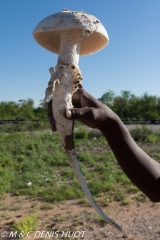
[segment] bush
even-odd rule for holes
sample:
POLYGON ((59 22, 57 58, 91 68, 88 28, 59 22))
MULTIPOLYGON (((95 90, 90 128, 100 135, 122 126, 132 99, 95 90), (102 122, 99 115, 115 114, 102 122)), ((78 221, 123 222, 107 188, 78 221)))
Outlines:
POLYGON ((89 139, 95 138, 99 139, 102 135, 102 134, 99 130, 95 129, 91 129, 93 130, 89 131, 88 136, 89 139))
POLYGON ((152 131, 145 126, 141 127, 143 128, 137 128, 130 130, 131 135, 135 141, 140 142, 149 142, 153 143, 157 141, 157 138, 153 131, 152 131))
POLYGON ((51 129, 50 128, 48 121, 23 121, 21 122, 20 122, 16 124, 11 123, 7 123, 1 126, 0 127, 0 132, 9 133, 18 132, 35 131, 47 129, 51 129))
POLYGON ((152 134, 148 136, 147 135, 146 142, 152 143, 156 143, 158 139, 158 137, 154 134, 152 134))
POLYGON ((75 131, 74 135, 75 139, 88 139, 88 131, 84 129, 80 129, 76 131, 75 131))

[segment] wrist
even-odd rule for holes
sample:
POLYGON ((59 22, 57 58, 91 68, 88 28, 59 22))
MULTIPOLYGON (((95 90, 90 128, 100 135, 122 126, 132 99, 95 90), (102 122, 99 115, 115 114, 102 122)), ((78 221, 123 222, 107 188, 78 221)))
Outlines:
POLYGON ((99 129, 105 137, 110 133, 112 134, 113 130, 113 129, 117 128, 117 127, 121 121, 117 115, 113 112, 110 113, 112 114, 107 115, 107 116, 105 120, 99 127, 99 129))

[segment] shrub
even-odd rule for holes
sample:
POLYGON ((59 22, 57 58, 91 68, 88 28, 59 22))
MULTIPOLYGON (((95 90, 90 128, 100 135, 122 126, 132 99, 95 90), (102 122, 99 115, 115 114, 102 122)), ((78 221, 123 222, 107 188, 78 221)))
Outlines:
POLYGON ((135 141, 140 142, 149 142, 153 143, 157 141, 157 138, 154 132, 153 132, 145 126, 141 127, 143 128, 137 128, 130 130, 131 135, 135 141))
POLYGON ((158 137, 154 134, 150 134, 148 137, 147 135, 146 142, 152 143, 156 143, 158 139, 158 137))
POLYGON ((94 129, 88 132, 88 138, 90 139, 94 138, 98 138, 102 136, 102 134, 99 130, 95 129, 94 129))
POLYGON ((84 129, 80 129, 76 131, 75 130, 74 135, 75 139, 87 139, 88 137, 88 131, 84 129))
POLYGON ((1 126, 0 129, 1 134, 2 132, 9 133, 18 132, 35 131, 39 130, 50 129, 49 122, 47 121, 23 121, 21 122, 20 122, 16 124, 11 123, 7 123, 1 126))

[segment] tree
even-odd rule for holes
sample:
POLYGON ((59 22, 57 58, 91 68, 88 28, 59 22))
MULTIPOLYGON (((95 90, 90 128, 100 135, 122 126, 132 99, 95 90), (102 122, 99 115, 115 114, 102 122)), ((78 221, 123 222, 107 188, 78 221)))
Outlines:
POLYGON ((101 98, 97 99, 100 101, 105 104, 109 107, 112 108, 113 107, 113 103, 115 96, 115 92, 111 90, 108 90, 107 92, 103 94, 101 98))
POLYGON ((159 120, 160 118, 160 98, 156 96, 145 93, 139 97, 133 94, 129 91, 121 91, 121 95, 117 95, 112 91, 110 90, 105 93, 102 96, 99 100, 108 106, 123 120, 159 120))
POLYGON ((46 120, 47 120, 47 115, 46 106, 46 102, 45 104, 43 100, 40 100, 40 103, 38 107, 33 109, 35 110, 34 111, 35 119, 46 120))
POLYGON ((130 104, 131 92, 129 91, 121 91, 121 95, 120 96, 116 96, 114 99, 113 105, 113 109, 121 119, 125 119, 125 120, 129 118, 129 112, 130 104))
POLYGON ((140 107, 141 114, 144 120, 153 120, 160 119, 159 102, 158 97, 154 95, 150 95, 146 92, 141 96, 140 107))
POLYGON ((18 105, 19 106, 17 115, 16 119, 19 120, 26 120, 30 119, 28 120, 34 119, 34 103, 33 99, 28 98, 27 100, 19 100, 18 105))

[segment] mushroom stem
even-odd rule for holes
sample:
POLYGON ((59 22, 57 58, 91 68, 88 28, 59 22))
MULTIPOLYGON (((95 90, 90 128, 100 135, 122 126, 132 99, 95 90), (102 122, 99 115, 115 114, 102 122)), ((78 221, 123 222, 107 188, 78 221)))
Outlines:
POLYGON ((52 105, 53 115, 55 120, 55 124, 60 137, 66 152, 71 162, 79 182, 87 198, 91 204, 100 216, 101 216, 109 223, 114 227, 120 231, 122 231, 122 228, 106 215, 98 206, 95 202, 89 190, 82 173, 79 166, 77 157, 75 151, 74 141, 73 134, 73 121, 66 119, 63 115, 63 111, 68 108, 72 108, 72 93, 73 85, 74 81, 79 79, 81 75, 80 74, 79 68, 74 66, 75 65, 71 64, 67 66, 63 65, 59 65, 57 68, 57 73, 53 73, 52 77, 56 77, 53 82, 53 88, 52 105))
POLYGON ((74 148, 73 131, 73 121, 68 120, 63 117, 63 112, 65 109, 72 108, 72 94, 77 88, 74 83, 81 81, 81 73, 79 67, 78 68, 79 55, 81 44, 81 40, 82 30, 73 29, 68 31, 62 31, 61 35, 61 39, 59 56, 57 61, 56 72, 58 72, 57 79, 53 79, 53 117, 54 115, 57 130, 60 136, 65 149, 70 150, 74 148))
POLYGON ((69 66, 64 65, 60 65, 56 66, 56 70, 55 75, 57 77, 53 79, 53 86, 52 90, 53 94, 52 99, 52 103, 53 115, 55 120, 55 124, 60 137, 63 144, 64 148, 70 150, 74 148, 73 131, 73 121, 64 118, 63 113, 65 109, 73 108, 72 103, 72 91, 74 83, 81 75, 79 68, 74 66, 75 65, 70 64, 69 66))
POLYGON ((58 58, 57 65, 66 65, 73 64, 76 66, 78 66, 79 59, 79 55, 81 43, 81 39, 82 31, 78 29, 79 30, 72 29, 74 30, 67 31, 67 30, 62 32, 61 36, 61 40, 59 56, 58 58))

